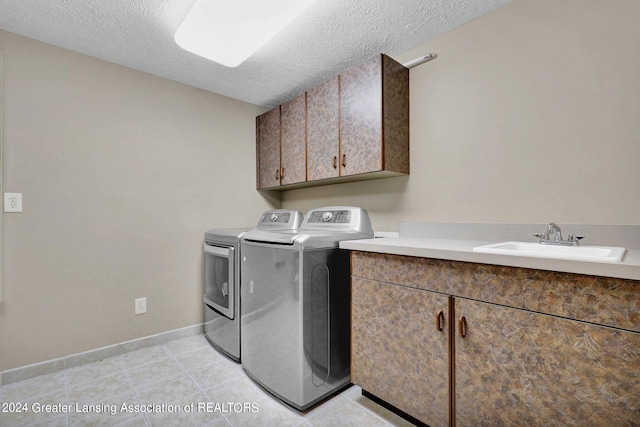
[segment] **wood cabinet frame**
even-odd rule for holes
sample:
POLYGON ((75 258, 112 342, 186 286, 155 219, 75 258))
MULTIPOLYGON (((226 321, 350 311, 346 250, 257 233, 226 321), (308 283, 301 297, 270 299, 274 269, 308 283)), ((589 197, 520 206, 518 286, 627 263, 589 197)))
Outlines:
POLYGON ((280 186, 280 171, 281 165, 280 161, 281 157, 280 147, 281 135, 281 126, 280 105, 256 118, 256 159, 257 173, 256 175, 258 188, 267 188, 280 186))
POLYGON ((257 188, 276 188, 289 185, 296 185, 306 182, 307 158, 306 148, 307 144, 306 102, 306 92, 261 115, 256 118, 256 164, 257 188))
MULTIPOLYGON (((287 180, 287 169, 291 167, 281 165, 277 176, 273 173, 273 153, 268 152, 272 146, 271 133, 257 125, 257 189, 283 190, 304 187, 405 175, 409 175, 409 70, 387 56, 382 54, 300 95, 306 97, 305 118, 298 118, 300 124, 305 121, 306 131, 305 139, 306 147, 306 177, 302 179, 302 173, 296 173, 291 181, 287 180), (270 173, 277 179, 266 179, 270 173)), ((283 140, 280 154, 283 160, 288 152, 282 150, 286 145, 283 140)), ((256 119, 258 123, 265 122, 268 112, 256 119)), ((301 127, 281 122, 288 129, 301 127)), ((283 107, 292 101, 278 107, 284 119, 283 107)), ((286 138, 289 132, 281 132, 282 137, 286 138)))
MULTIPOLYGON (((449 425, 568 425, 637 425, 640 418, 640 378, 637 374, 640 363, 640 319, 637 308, 639 281, 433 259, 360 252, 352 252, 352 281, 370 280, 401 288, 410 288, 449 296, 451 300, 449 315, 450 344, 449 425)), ((384 366, 380 370, 369 375, 384 375, 384 366)), ((356 324, 354 340, 361 339, 356 324)), ((375 396, 377 390, 365 390, 375 396)), ((358 312, 361 308, 353 306, 352 311, 358 312)), ((359 363, 355 354, 351 362, 359 363)))

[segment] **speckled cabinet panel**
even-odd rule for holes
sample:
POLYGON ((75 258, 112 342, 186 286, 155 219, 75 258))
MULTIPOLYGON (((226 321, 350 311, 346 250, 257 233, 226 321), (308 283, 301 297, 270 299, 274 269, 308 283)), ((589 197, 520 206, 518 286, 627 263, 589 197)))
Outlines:
POLYGON ((640 334, 457 298, 455 302, 456 319, 464 315, 467 321, 467 333, 465 339, 456 334, 455 344, 456 422, 457 427, 474 426, 512 426, 516 425, 539 426, 640 426, 640 334))
MULTIPOLYGON (((351 275, 390 283, 399 284, 419 288, 424 288, 425 277, 431 275, 440 261, 431 259, 364 252, 353 251, 351 255, 352 271, 351 275)), ((430 280, 428 290, 446 293, 447 291, 446 281, 430 280)))
POLYGON ((340 172, 341 176, 358 174, 382 170, 382 56, 380 55, 359 66, 349 70, 340 76, 340 129, 341 159, 340 172), (342 163, 343 159, 346 160, 345 167, 342 163))
POLYGON ((260 116, 257 116, 255 120, 256 145, 255 149, 256 155, 256 188, 259 189, 260 187, 260 155, 259 157, 260 149, 260 116))
POLYGON ((259 188, 266 188, 280 186, 279 169, 280 171, 280 106, 275 108, 257 117, 259 130, 258 137, 258 147, 259 181, 259 188))
POLYGON ((409 70, 389 57, 383 55, 383 125, 384 169, 409 175, 409 70))
POLYGON ((302 94, 281 105, 281 180, 282 185, 304 182, 306 181, 306 93, 302 94))
POLYGON ((380 398, 433 427, 449 425, 449 355, 448 340, 449 328, 445 324, 443 332, 436 329, 436 316, 441 309, 447 319, 448 313, 448 297, 430 292, 386 284, 355 277, 352 281, 352 344, 351 381, 380 398))
POLYGON ((308 154, 307 177, 308 181, 337 177, 339 173, 338 165, 339 149, 339 79, 337 77, 307 91, 307 131, 308 137, 307 150, 308 154))
POLYGON ((463 297, 609 326, 640 332, 640 281, 510 267, 423 258, 359 252, 352 252, 352 275, 445 293, 450 295, 463 297))

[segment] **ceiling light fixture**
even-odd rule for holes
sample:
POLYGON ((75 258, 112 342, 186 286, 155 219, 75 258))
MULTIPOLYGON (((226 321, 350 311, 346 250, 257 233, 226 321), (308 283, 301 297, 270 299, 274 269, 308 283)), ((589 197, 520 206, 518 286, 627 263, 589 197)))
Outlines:
POLYGON ((228 67, 238 66, 309 7, 316 0, 197 0, 174 35, 174 40, 183 49, 228 67))

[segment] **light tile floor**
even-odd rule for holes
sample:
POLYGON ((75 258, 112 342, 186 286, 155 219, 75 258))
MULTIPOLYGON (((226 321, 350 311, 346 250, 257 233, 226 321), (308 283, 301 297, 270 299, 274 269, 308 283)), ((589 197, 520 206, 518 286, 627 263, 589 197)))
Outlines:
POLYGON ((226 358, 213 349, 201 334, 155 346, 47 375, 3 386, 0 390, 0 426, 164 426, 251 427, 294 426, 298 427, 345 426, 411 426, 411 424, 361 395, 360 388, 353 386, 332 398, 304 413, 288 407, 265 392, 246 376, 240 365, 226 358))

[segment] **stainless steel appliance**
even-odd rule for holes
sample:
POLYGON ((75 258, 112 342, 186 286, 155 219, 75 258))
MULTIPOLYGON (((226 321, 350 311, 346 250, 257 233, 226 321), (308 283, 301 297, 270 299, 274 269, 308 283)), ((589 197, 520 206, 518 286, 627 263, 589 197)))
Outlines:
MULTIPOLYGON (((240 239, 247 229, 215 229, 205 232, 204 253, 204 329, 205 335, 215 348, 230 358, 236 361, 241 361, 240 336, 240 274, 240 239)), ((263 214, 257 227, 264 229, 289 229, 298 228, 304 216, 300 212, 287 210, 271 210, 263 214)))
POLYGON ((241 326, 242 330, 243 367, 249 376, 278 398, 300 410, 305 410, 321 400, 349 385, 350 341, 350 321, 349 252, 338 248, 339 241, 374 237, 368 214, 362 208, 340 206, 314 209, 307 214, 299 230, 272 231, 252 230, 244 234, 241 240, 242 262, 241 294, 242 300, 241 326))

